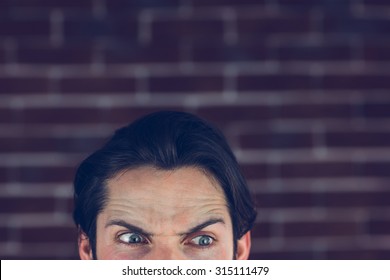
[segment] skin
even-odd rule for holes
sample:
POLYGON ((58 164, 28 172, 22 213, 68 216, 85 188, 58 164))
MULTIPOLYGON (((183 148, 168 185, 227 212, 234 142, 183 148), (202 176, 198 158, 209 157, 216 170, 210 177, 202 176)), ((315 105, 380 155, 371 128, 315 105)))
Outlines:
MULTIPOLYGON (((97 218, 96 254, 98 259, 243 259, 248 259, 250 247, 250 232, 246 233, 237 243, 237 253, 234 257, 232 223, 222 188, 213 178, 198 168, 192 167, 187 167, 169 171, 156 170, 152 167, 140 167, 119 174, 108 181, 108 202, 106 206, 97 218)), ((81 259, 92 259, 92 253, 88 238, 82 232, 79 237, 79 252, 81 259)))

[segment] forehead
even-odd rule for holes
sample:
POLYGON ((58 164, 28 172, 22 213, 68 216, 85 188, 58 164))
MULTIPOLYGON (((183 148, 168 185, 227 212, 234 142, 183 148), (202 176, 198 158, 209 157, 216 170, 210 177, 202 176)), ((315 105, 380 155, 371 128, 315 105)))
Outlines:
POLYGON ((107 182, 108 194, 108 202, 104 212, 108 215, 117 218, 125 216, 139 223, 144 223, 149 225, 153 225, 157 228, 163 223, 179 223, 183 222, 190 223, 202 222, 205 217, 219 216, 228 217, 228 208, 223 190, 214 178, 205 172, 195 167, 185 167, 173 170, 158 170, 152 167, 147 166, 129 170, 118 174, 107 182))
POLYGON ((153 190, 168 195, 175 193, 178 191, 190 190, 195 193, 202 195, 208 195, 212 194, 217 195, 223 195, 223 191, 220 185, 211 175, 199 168, 195 167, 186 167, 170 170, 162 170, 150 166, 146 166, 123 171, 107 181, 107 185, 110 193, 122 192, 123 193, 130 192, 133 196, 140 192, 153 190))

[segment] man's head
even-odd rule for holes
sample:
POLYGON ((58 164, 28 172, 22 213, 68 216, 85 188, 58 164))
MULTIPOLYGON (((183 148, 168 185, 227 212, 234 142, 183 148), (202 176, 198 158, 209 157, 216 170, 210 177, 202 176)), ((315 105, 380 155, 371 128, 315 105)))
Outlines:
POLYGON ((74 220, 79 229, 79 251, 81 258, 118 259, 243 259, 248 257, 250 246, 250 237, 249 232, 254 222, 256 214, 245 180, 241 173, 237 162, 223 135, 214 127, 193 115, 181 112, 158 112, 146 116, 121 129, 100 149, 83 161, 77 171, 74 184, 75 196, 74 220))

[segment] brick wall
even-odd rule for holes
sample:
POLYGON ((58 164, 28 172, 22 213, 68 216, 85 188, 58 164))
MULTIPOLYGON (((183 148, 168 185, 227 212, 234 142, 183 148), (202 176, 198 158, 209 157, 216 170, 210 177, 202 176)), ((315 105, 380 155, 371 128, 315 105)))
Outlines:
POLYGON ((101 145, 113 130, 146 113, 161 109, 177 109, 196 113, 219 125, 227 136, 240 162, 258 202, 259 216, 253 232, 253 248, 251 258, 390 259, 390 97, 390 3, 386 0, 56 0, 2 0, 0 4, 0 257, 8 259, 60 259, 77 258, 75 230, 70 215, 72 208, 72 181, 75 168, 81 159, 101 145))

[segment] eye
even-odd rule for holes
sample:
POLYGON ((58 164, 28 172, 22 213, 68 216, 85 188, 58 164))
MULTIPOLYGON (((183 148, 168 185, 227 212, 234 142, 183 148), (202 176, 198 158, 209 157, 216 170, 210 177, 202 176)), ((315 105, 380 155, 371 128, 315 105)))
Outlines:
POLYGON ((147 239, 140 234, 134 233, 124 233, 120 235, 119 236, 118 238, 121 242, 134 245, 140 244, 144 244, 148 243, 147 239))
POLYGON ((192 243, 197 246, 204 247, 210 246, 214 241, 215 240, 211 237, 207 235, 201 235, 196 237, 192 239, 191 238, 191 243, 192 243))

